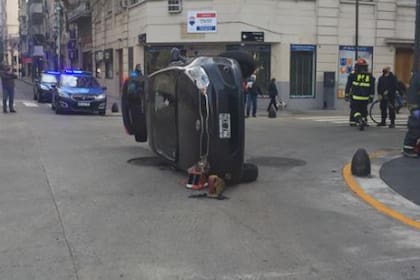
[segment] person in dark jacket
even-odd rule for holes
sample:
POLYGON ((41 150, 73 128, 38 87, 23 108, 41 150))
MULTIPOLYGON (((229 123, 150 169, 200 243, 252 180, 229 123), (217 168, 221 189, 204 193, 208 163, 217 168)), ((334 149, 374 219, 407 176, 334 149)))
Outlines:
POLYGON ((252 116, 256 118, 257 104, 257 100, 258 94, 262 94, 260 87, 257 85, 256 80, 256 76, 254 73, 248 80, 247 89, 248 87, 247 94, 247 100, 246 117, 249 117, 251 108, 252 105, 252 116))
POLYGON ((367 127, 367 109, 368 103, 372 103, 375 91, 375 79, 372 74, 368 72, 368 65, 365 59, 359 57, 355 65, 355 71, 349 75, 346 86, 345 91, 345 100, 350 102, 350 126, 359 126, 360 130, 363 130, 366 125, 367 127))
POLYGON ((14 108, 14 101, 15 81, 13 80, 17 79, 17 75, 13 73, 11 67, 7 66, 6 65, 2 71, 0 71, 0 76, 2 81, 3 99, 3 113, 8 113, 7 108, 7 102, 8 104, 9 110, 12 114, 16 112, 14 108))
POLYGON ((395 128, 395 120, 396 114, 395 110, 396 92, 398 87, 397 80, 396 76, 392 73, 390 67, 385 67, 383 70, 383 75, 379 78, 377 87, 378 93, 378 97, 380 100, 381 118, 381 122, 376 126, 386 126, 386 121, 389 110, 389 115, 390 123, 389 128, 395 128))
POLYGON ((269 98, 270 96, 270 102, 268 106, 267 111, 270 111, 271 106, 274 106, 275 110, 278 111, 278 108, 276 98, 278 94, 278 92, 276 84, 276 79, 274 78, 272 78, 268 88, 269 98))

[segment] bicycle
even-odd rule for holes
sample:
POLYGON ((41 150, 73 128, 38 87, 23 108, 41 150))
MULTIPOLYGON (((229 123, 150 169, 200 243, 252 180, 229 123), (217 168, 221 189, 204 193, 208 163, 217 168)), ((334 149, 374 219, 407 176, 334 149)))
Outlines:
MULTIPOLYGON (((369 110, 369 116, 372 121, 376 124, 377 124, 381 123, 382 119, 380 104, 381 100, 379 99, 377 99, 370 105, 369 110)), ((388 102, 388 108, 395 111, 395 114, 399 114, 399 109, 400 111, 401 106, 396 107, 395 104, 399 98, 401 98, 398 92, 397 91, 395 98, 395 102, 391 103, 392 102, 388 102)))

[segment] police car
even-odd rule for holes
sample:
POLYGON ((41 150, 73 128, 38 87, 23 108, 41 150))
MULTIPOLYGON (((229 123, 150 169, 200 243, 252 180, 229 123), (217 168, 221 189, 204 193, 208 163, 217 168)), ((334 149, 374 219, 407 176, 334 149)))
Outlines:
POLYGON ((52 71, 43 71, 40 76, 39 79, 35 79, 34 88, 34 92, 33 99, 38 101, 39 102, 51 102, 52 96, 58 82, 60 74, 60 72, 52 71))
POLYGON ((106 91, 106 87, 101 87, 96 79, 91 72, 76 70, 64 70, 60 76, 59 82, 52 97, 52 109, 58 114, 69 112, 78 112, 83 113, 85 112, 98 113, 105 116, 106 112, 106 106, 107 102, 106 91))

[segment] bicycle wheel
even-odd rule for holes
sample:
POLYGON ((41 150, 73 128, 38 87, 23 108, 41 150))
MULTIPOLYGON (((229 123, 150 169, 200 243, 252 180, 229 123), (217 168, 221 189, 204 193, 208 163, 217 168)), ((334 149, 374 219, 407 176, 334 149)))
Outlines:
POLYGON ((372 121, 377 124, 381 122, 381 117, 380 102, 379 100, 375 100, 370 106, 369 111, 369 115, 372 121))

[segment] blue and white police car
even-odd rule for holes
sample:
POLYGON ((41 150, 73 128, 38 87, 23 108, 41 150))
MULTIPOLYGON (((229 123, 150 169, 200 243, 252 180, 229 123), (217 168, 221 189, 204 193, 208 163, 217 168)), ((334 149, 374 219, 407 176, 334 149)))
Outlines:
POLYGON ((97 113, 104 116, 106 113, 106 106, 107 102, 106 91, 106 87, 101 87, 96 79, 91 72, 76 70, 64 70, 61 75, 52 99, 52 109, 58 114, 69 112, 78 112, 82 113, 86 112, 97 113))

